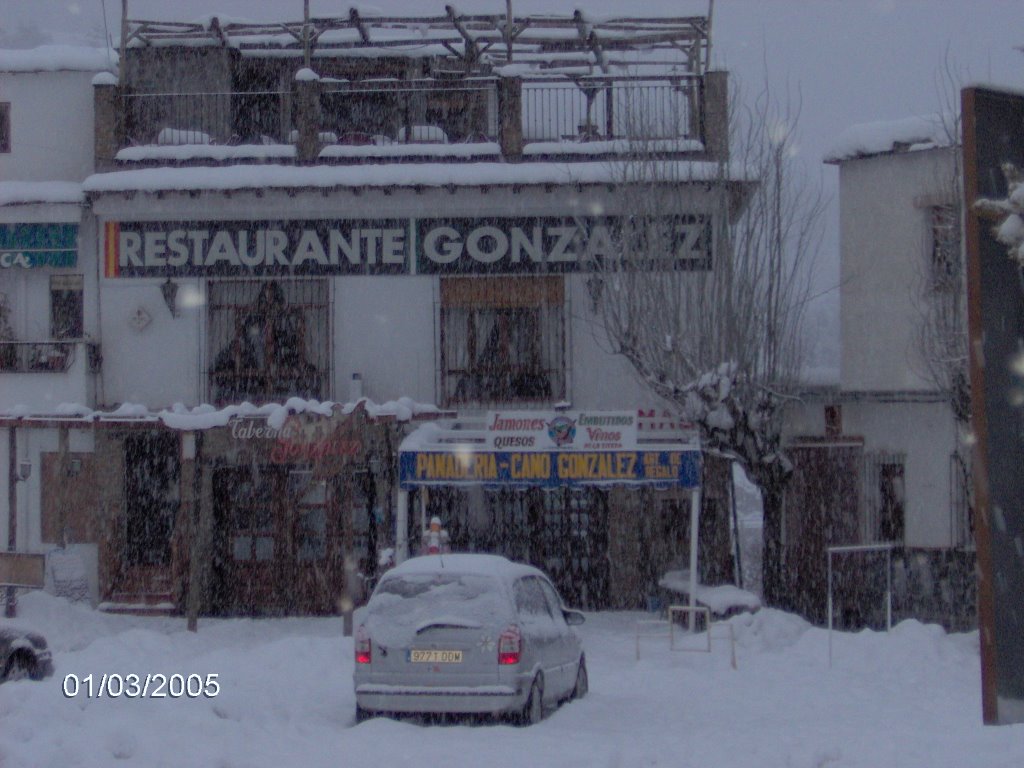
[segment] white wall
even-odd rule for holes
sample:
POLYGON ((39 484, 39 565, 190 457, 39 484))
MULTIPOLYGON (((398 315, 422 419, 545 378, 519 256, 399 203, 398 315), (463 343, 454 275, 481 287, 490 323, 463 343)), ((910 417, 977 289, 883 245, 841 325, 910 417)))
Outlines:
POLYGON ((846 434, 863 436, 865 451, 902 452, 906 454, 905 475, 906 518, 905 543, 913 547, 952 547, 950 520, 950 457, 957 445, 956 425, 948 406, 944 401, 927 403, 889 403, 869 402, 843 403, 843 427, 846 434))
POLYGON ((201 372, 204 357, 205 295, 203 280, 179 280, 179 316, 173 317, 163 299, 160 287, 162 280, 154 278, 101 280, 100 300, 103 360, 101 383, 103 404, 131 402, 145 404, 152 408, 167 407, 179 402, 194 406, 204 401, 201 372), (132 325, 132 317, 139 309, 150 317, 150 323, 139 330, 132 325), (190 295, 198 298, 192 302, 184 300, 190 295))
POLYGON ((914 303, 927 274, 930 243, 929 202, 949 196, 953 149, 939 149, 878 156, 844 162, 840 167, 840 245, 841 387, 845 390, 910 390, 935 389, 933 384, 927 380, 915 336, 921 317, 914 303))
POLYGON ((435 373, 439 358, 435 340, 436 316, 435 297, 437 278, 425 276, 387 277, 360 277, 334 278, 334 391, 336 399, 347 400, 352 373, 360 373, 363 381, 363 394, 378 403, 407 396, 421 402, 434 403, 437 397, 435 373))
POLYGON ((575 408, 611 410, 640 406, 661 405, 660 400, 650 393, 635 374, 633 369, 624 356, 610 354, 610 345, 599 314, 595 313, 591 297, 586 285, 587 275, 577 275, 567 278, 568 310, 570 314, 567 338, 570 348, 567 355, 572 365, 568 398, 575 408))
POLYGON ((11 102, 11 153, 0 153, 0 180, 46 181, 53 180, 81 181, 93 171, 94 161, 93 90, 91 83, 94 72, 66 71, 46 72, 0 72, 0 102, 11 102))
MULTIPOLYGON (((230 197, 205 193, 196 197, 171 193, 159 199, 141 192, 133 196, 105 195, 92 205, 101 229, 103 221, 163 220, 178 221, 256 220, 502 216, 552 216, 601 211, 614 212, 621 201, 605 187, 571 192, 556 187, 515 192, 508 188, 493 188, 485 194, 476 189, 424 190, 397 189, 386 195, 378 190, 297 193, 291 197, 281 192, 235 192, 230 197)), ((436 402, 440 395, 437 390, 439 299, 440 277, 425 275, 396 276, 341 276, 330 279, 333 304, 333 398, 347 400, 352 373, 362 374, 364 394, 378 403, 406 395, 422 402, 436 402)), ((160 408, 180 401, 192 406, 207 399, 204 369, 206 336, 205 279, 177 279, 179 305, 189 293, 199 298, 172 320, 161 296, 159 278, 100 278, 103 355, 102 400, 108 404, 129 401, 160 408), (141 306, 153 320, 143 331, 132 330, 128 318, 141 306)), ((566 277, 568 396, 575 407, 617 409, 660 404, 641 386, 625 359, 608 354, 599 323, 592 310, 583 275, 566 277)), ((93 260, 103 247, 98 237, 85 242, 93 260)))

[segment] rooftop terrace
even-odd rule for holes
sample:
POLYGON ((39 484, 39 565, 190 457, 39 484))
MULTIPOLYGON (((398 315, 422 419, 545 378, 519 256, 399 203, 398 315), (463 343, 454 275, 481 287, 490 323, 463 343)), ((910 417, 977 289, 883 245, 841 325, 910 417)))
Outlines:
POLYGON ((267 24, 222 22, 216 17, 193 23, 129 20, 124 28, 118 77, 97 80, 97 169, 147 166, 250 164, 331 164, 542 159, 593 160, 643 150, 680 158, 715 159, 727 155, 724 133, 725 73, 707 73, 711 29, 707 17, 626 17, 591 20, 578 11, 571 16, 460 15, 448 5, 443 16, 364 16, 354 9, 346 16, 267 24))

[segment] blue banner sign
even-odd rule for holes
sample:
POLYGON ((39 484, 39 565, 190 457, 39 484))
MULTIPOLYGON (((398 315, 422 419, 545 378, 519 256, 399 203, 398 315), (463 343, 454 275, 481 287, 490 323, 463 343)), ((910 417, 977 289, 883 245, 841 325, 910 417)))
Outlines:
POLYGON ((77 263, 78 224, 9 224, 0 226, 0 269, 63 268, 74 268, 77 263))
POLYGON ((656 484, 695 489, 700 483, 700 451, 575 451, 553 452, 505 452, 467 451, 428 451, 404 452, 400 454, 400 485, 406 489, 424 485, 461 485, 534 486, 553 487, 571 485, 656 484))

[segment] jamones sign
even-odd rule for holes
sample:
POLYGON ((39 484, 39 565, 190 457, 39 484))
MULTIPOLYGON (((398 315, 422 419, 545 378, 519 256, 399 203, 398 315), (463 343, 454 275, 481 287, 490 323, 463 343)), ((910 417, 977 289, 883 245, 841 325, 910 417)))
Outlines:
POLYGON ((185 222, 107 222, 105 226, 105 273, 106 277, 302 275, 359 274, 376 275, 443 274, 564 273, 585 270, 632 252, 649 268, 711 269, 711 219, 703 216, 675 216, 638 222, 606 217, 572 218, 423 219, 185 222))

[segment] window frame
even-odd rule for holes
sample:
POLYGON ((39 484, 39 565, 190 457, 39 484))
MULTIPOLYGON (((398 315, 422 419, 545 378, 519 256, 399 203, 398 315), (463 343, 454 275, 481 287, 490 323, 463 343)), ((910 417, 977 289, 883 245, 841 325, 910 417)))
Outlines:
POLYGON ((276 402, 292 396, 329 400, 333 389, 333 293, 330 279, 322 277, 302 277, 213 279, 207 281, 206 337, 207 361, 204 372, 209 399, 218 404, 232 403, 247 399, 256 402, 276 402), (268 334, 273 335, 282 330, 299 334, 302 342, 295 359, 287 363, 279 359, 259 361, 259 356, 267 354, 266 347, 252 353, 254 365, 246 368, 240 358, 242 344, 249 336, 246 324, 250 316, 256 317, 258 301, 270 284, 281 288, 285 301, 281 314, 275 317, 261 316, 268 334), (300 378, 310 385, 302 389, 300 378), (237 354, 228 354, 235 344, 237 354), (286 382, 289 374, 292 379, 291 386, 286 382))
POLYGON ((443 277, 440 283, 438 358, 439 399, 449 406, 472 404, 532 404, 563 400, 567 397, 569 373, 568 317, 564 276, 519 277, 443 277), (525 356, 537 361, 532 363, 495 364, 481 357, 482 349, 495 343, 506 350, 509 360, 525 356), (511 350, 524 339, 514 334, 525 320, 524 312, 532 314, 537 332, 529 349, 511 350), (461 319, 466 323, 464 348, 454 339, 456 323, 461 319), (467 360, 464 366, 459 366, 455 357, 459 349, 467 360), (478 337, 482 328, 487 337, 482 342, 478 337), (486 322, 481 322, 483 315, 494 316, 486 322))
POLYGON ((84 338, 84 275, 79 273, 73 274, 58 273, 50 275, 49 282, 49 311, 50 339, 75 340, 84 338), (56 312, 58 305, 55 299, 55 295, 64 295, 69 298, 77 295, 77 305, 71 308, 74 314, 70 323, 64 323, 65 329, 61 327, 56 312))

